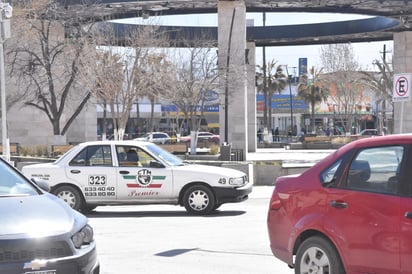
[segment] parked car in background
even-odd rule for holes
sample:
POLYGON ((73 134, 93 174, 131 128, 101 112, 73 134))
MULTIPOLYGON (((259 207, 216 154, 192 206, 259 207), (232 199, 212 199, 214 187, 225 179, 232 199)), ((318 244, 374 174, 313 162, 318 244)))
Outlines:
POLYGON ((7 163, 0 158, 0 273, 9 274, 40 274, 44 273, 53 274, 63 273, 84 274, 99 274, 99 262, 98 262, 95 242, 93 236, 93 230, 88 223, 88 219, 80 213, 72 209, 60 199, 53 195, 47 193, 48 185, 39 181, 35 185, 34 181, 30 181, 7 163))
MULTIPOLYGON (((221 143, 220 142, 220 136, 212 133, 210 132, 198 132, 198 142, 211 142, 217 144, 221 143)), ((180 142, 190 142, 191 140, 191 136, 189 135, 185 136, 180 137, 180 142)))
POLYGON ((359 132, 360 137, 361 136, 378 136, 379 134, 377 129, 365 129, 359 132))
POLYGON ((391 135, 357 140, 343 146, 301 174, 277 177, 269 206, 267 224, 271 250, 275 256, 294 268, 297 273, 412 273, 412 263, 410 256, 412 249, 412 159, 412 135, 391 135))
POLYGON ((184 206, 190 214, 202 215, 211 213, 225 203, 241 202, 247 199, 249 194, 252 190, 252 184, 245 173, 234 169, 211 166, 189 164, 153 143, 133 141, 98 141, 82 143, 74 147, 53 163, 27 165, 22 168, 23 173, 28 177, 46 180, 50 184, 52 193, 59 197, 76 210, 91 210, 100 205, 155 204, 171 204, 184 206))
POLYGON ((158 144, 166 144, 171 143, 171 138, 169 135, 169 134, 162 132, 152 132, 144 134, 142 137, 135 138, 134 140, 137 141, 141 141, 152 142, 158 144))

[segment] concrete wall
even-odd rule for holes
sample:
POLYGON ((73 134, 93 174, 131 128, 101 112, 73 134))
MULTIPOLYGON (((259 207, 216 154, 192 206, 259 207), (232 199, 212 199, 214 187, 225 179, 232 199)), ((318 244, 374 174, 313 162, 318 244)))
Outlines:
MULTIPOLYGON (((412 73, 412 32, 401 32, 399 33, 394 33, 394 54, 393 58, 394 70, 394 74, 407 74, 412 73)), ((412 101, 405 101, 401 102, 394 102, 394 133, 408 133, 412 132, 412 115, 410 115, 410 111, 412 107, 412 101)), ((412 85, 410 82, 409 85, 412 85)))
POLYGON ((220 98, 220 117, 219 121, 220 125, 220 135, 222 140, 227 140, 232 146, 232 148, 247 151, 247 116, 248 112, 247 105, 247 95, 246 74, 247 70, 245 64, 246 36, 246 7, 244 1, 218 1, 218 60, 220 76, 219 88, 220 98), (227 118, 227 126, 226 124, 225 118, 227 118), (225 130, 227 128, 227 137, 225 130), (225 94, 228 98, 226 101, 225 94))
POLYGON ((298 174, 308 169, 307 167, 288 165, 288 167, 282 167, 282 161, 249 161, 241 162, 217 161, 209 160, 211 161, 197 160, 189 160, 187 161, 199 164, 218 166, 230 168, 242 171, 246 173, 251 181, 256 185, 262 185, 270 186, 274 185, 275 181, 277 177, 282 176, 294 174, 298 174))

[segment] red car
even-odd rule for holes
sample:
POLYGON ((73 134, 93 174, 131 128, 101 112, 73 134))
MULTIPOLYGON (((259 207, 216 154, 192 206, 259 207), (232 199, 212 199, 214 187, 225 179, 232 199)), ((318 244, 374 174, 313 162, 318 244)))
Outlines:
POLYGON ((384 273, 388 274, 403 273, 412 273, 412 135, 400 135, 380 136, 373 138, 361 139, 350 143, 337 150, 301 174, 277 178, 268 211, 267 225, 272 253, 291 267, 295 268, 295 273, 384 273))

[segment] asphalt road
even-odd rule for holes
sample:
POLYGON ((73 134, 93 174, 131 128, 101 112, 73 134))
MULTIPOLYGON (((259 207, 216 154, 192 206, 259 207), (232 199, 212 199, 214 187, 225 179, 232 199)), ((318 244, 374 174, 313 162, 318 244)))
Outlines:
POLYGON ((222 205, 217 213, 209 216, 189 216, 182 207, 170 205, 127 206, 109 207, 98 207, 95 212, 88 215, 91 224, 94 228, 102 274, 118 274, 153 273, 184 274, 188 273, 203 274, 223 273, 228 274, 292 274, 294 270, 290 269, 271 254, 266 226, 266 217, 269 200, 273 188, 269 186, 257 186, 252 193, 250 199, 242 203, 222 205))

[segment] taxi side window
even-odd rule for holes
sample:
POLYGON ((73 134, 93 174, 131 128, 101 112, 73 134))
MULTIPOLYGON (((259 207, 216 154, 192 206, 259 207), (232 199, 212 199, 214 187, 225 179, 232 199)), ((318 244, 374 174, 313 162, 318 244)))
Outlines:
POLYGON ((111 153, 110 146, 90 146, 88 147, 83 149, 80 153, 75 156, 69 164, 71 166, 112 166, 112 157, 111 153))
POLYGON ((128 146, 116 146, 116 152, 119 166, 140 166, 140 162, 136 147, 128 146))
POLYGON ((152 162, 156 161, 153 157, 143 150, 139 149, 138 152, 139 158, 142 166, 145 167, 152 167, 151 164, 152 162))
POLYGON ((370 148, 361 150, 350 164, 346 177, 346 188, 353 190, 357 190, 371 192, 389 194, 394 194, 398 193, 400 169, 401 164, 404 154, 404 146, 386 146, 388 147, 370 148))
POLYGON ((138 147, 126 146, 116 146, 116 151, 118 159, 119 165, 119 166, 124 167, 128 166, 149 167, 150 167, 151 162, 155 160, 154 158, 145 152, 145 151, 138 147))

